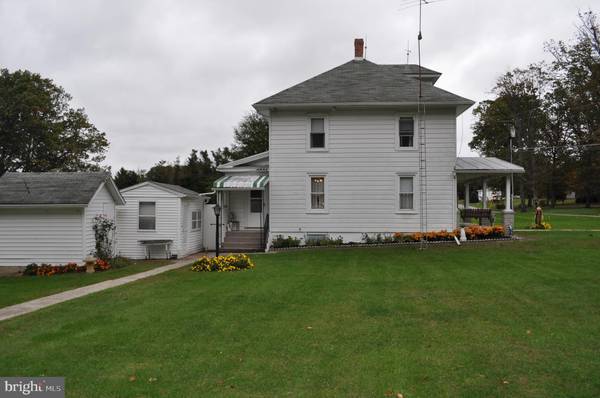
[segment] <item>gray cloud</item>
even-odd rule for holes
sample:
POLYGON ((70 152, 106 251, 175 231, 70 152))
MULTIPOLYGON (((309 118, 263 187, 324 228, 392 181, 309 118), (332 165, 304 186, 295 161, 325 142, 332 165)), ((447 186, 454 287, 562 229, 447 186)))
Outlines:
MULTIPOLYGON (((185 157, 192 148, 214 149, 231 143, 233 128, 252 103, 289 86, 347 61, 353 56, 353 38, 367 37, 367 58, 378 63, 405 63, 407 41, 412 49, 411 62, 416 62, 417 8, 402 9, 405 0, 337 1, 142 1, 58 1, 0 0, 0 66, 12 69, 28 69, 52 78, 74 96, 74 105, 84 107, 96 126, 107 133, 111 142, 107 163, 114 167, 147 168, 160 159, 172 160, 178 155, 185 157)), ((497 76, 508 69, 548 58, 542 44, 549 39, 568 39, 573 35, 577 9, 589 9, 591 1, 535 0, 525 2, 518 0, 446 0, 424 7, 423 65, 445 73, 437 85, 477 101, 487 98, 497 76)), ((459 149, 462 155, 469 154, 471 111, 458 120, 459 149)))

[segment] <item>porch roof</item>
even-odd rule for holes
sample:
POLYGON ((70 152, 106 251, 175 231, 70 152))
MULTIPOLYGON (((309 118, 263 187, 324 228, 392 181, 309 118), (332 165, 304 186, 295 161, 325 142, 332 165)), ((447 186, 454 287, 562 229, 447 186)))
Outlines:
POLYGON ((215 181, 212 187, 217 190, 263 190, 269 182, 269 175, 231 175, 222 177, 215 181))
POLYGON ((525 172, 524 168, 515 164, 493 157, 457 157, 455 167, 456 174, 500 174, 523 173, 525 172))

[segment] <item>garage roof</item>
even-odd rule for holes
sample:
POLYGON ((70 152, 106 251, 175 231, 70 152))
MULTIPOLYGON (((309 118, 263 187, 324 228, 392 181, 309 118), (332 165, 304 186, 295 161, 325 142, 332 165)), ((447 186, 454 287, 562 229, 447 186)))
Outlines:
POLYGON ((87 205, 90 201, 102 183, 106 183, 106 185, 117 204, 125 204, 109 173, 101 172, 7 172, 0 179, 0 205, 87 205))

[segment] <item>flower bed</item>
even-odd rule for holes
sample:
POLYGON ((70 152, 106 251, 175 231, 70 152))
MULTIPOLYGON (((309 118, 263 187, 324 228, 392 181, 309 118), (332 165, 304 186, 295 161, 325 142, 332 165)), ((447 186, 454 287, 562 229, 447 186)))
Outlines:
POLYGON ((237 271, 255 268, 255 265, 248 256, 244 254, 239 255, 233 255, 214 257, 208 257, 204 256, 192 263, 191 270, 197 272, 213 272, 211 271, 222 272, 237 271))
MULTIPOLYGON (((33 276, 50 276, 58 274, 75 273, 81 273, 86 271, 85 265, 80 266, 76 263, 69 263, 65 265, 53 265, 44 263, 40 264, 32 263, 27 265, 22 275, 33 276)), ((98 272, 107 270, 111 268, 111 265, 107 262, 98 258, 93 268, 98 272)))
MULTIPOLYGON (((330 246, 360 246, 411 243, 424 241, 429 242, 453 242, 456 238, 460 237, 460 227, 452 231, 443 230, 439 231, 431 231, 422 234, 418 232, 412 233, 376 234, 375 235, 363 234, 361 242, 353 242, 343 243, 341 237, 334 239, 324 239, 315 244, 311 241, 307 241, 303 246, 301 239, 289 237, 285 238, 280 235, 274 238, 273 243, 273 249, 279 249, 305 247, 330 246)), ((504 239, 504 226, 484 226, 472 225, 464 228, 466 236, 468 240, 479 240, 504 239)))

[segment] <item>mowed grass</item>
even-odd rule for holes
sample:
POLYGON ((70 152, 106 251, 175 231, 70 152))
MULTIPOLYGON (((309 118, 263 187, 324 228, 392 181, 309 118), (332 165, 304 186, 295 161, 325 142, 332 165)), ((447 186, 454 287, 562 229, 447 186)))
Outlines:
MULTIPOLYGON (((558 207, 554 208, 543 208, 544 221, 550 223, 553 230, 568 229, 581 229, 585 230, 596 229, 600 229, 600 207, 591 208, 575 207, 558 207)), ((515 210, 516 229, 524 229, 528 228, 534 223, 535 217, 535 211, 532 209, 526 212, 522 212, 518 209, 515 210)))
POLYGON ((80 287, 111 279, 115 279, 121 277, 148 270, 160 266, 165 265, 171 262, 166 260, 141 260, 139 261, 133 261, 126 267, 88 274, 84 273, 77 273, 49 276, 24 276, 18 275, 4 276, 0 276, 0 308, 80 287))
POLYGON ((184 268, 0 323, 0 375, 65 376, 68 397, 280 397, 384 397, 401 392, 406 397, 600 397, 600 233, 556 233, 548 234, 526 233, 527 241, 453 247, 429 247, 423 251, 410 247, 367 249, 329 249, 255 255, 256 270, 233 273, 195 273, 184 268))

